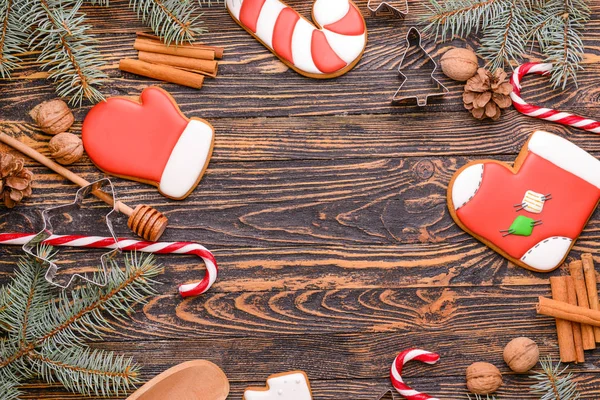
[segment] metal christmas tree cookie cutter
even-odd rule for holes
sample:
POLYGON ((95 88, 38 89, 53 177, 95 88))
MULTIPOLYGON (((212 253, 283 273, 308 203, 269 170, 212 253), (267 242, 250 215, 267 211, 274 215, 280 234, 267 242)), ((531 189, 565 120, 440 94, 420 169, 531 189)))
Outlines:
POLYGON ((426 106, 428 102, 429 97, 437 97, 442 96, 449 92, 449 89, 436 79, 434 75, 438 65, 425 49, 422 44, 422 39, 421 34, 415 26, 409 28, 406 38, 407 45, 399 65, 398 70, 399 73, 404 80, 392 98, 392 104, 396 104, 402 101, 413 98, 416 99, 419 106, 426 106), (418 47, 431 61, 433 65, 433 69, 430 76, 431 81, 441 90, 434 93, 430 92, 418 93, 411 92, 409 93, 405 93, 405 85, 409 78, 401 71, 407 56, 414 42, 418 47))
POLYGON ((110 217, 113 213, 118 211, 115 209, 116 199, 114 187, 110 179, 106 178, 88 184, 78 189, 74 201, 69 204, 47 208, 42 211, 42 217, 44 225, 43 229, 38 233, 28 242, 22 246, 24 252, 48 264, 48 268, 45 276, 45 280, 52 285, 65 289, 69 287, 76 278, 100 287, 104 287, 108 282, 108 278, 109 262, 120 250, 110 217), (74 273, 70 278, 67 284, 62 284, 55 280, 59 267, 52 261, 35 253, 37 246, 52 236, 54 231, 51 221, 52 214, 56 213, 57 210, 67 210, 71 208, 81 208, 84 200, 95 191, 101 191, 111 196, 113 205, 111 210, 105 216, 106 224, 110 233, 110 237, 114 240, 114 249, 104 254, 100 257, 101 261, 101 275, 103 281, 99 282, 89 278, 84 274, 74 273))
POLYGON ((367 6, 372 16, 376 16, 380 11, 386 10, 390 12, 395 16, 399 18, 403 18, 409 13, 408 4, 407 0, 369 0, 367 6))

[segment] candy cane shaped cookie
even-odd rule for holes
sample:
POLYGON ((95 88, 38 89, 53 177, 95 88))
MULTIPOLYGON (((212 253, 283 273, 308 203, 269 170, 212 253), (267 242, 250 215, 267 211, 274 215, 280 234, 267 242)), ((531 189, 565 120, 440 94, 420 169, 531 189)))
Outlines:
MULTIPOLYGON (((217 279, 218 269, 216 261, 212 253, 204 247, 197 243, 189 242, 149 242, 119 238, 117 245, 112 237, 83 236, 79 235, 52 235, 41 243, 53 246, 96 248, 114 249, 118 248, 124 251, 137 251, 158 254, 192 254, 202 258, 206 266, 206 273, 204 277, 201 281, 193 283, 179 285, 179 291, 183 297, 195 296, 206 292, 217 279)), ((19 245, 24 245, 33 239, 37 234, 17 233, 0 233, 0 244, 19 245)))
POLYGON ((399 394, 408 400, 439 400, 439 399, 423 393, 414 390, 405 384, 401 376, 403 367, 406 362, 413 360, 420 361, 429 364, 434 364, 441 358, 438 354, 419 349, 410 349, 402 352, 396 357, 391 367, 390 373, 390 377, 392 384, 399 394))
POLYGON ((350 0, 316 0, 313 6, 312 15, 317 27, 280 0, 226 0, 226 7, 235 21, 270 50, 286 64, 300 74, 308 77, 324 79, 340 76, 353 68, 363 55, 367 39, 367 31, 365 22, 357 6, 350 0))
POLYGON ((511 78, 511 83, 513 86, 513 91, 511 95, 514 107, 520 112, 528 116, 545 120, 589 131, 595 133, 600 133, 600 122, 573 114, 528 104, 521 97, 521 81, 524 76, 528 74, 534 74, 547 75, 551 70, 553 64, 547 63, 530 62, 523 64, 516 68, 511 78))

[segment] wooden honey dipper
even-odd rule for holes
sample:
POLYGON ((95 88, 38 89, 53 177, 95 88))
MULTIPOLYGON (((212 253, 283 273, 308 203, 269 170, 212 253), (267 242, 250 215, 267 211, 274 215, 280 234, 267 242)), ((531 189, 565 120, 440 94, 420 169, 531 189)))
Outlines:
MULTIPOLYGON (((119 201, 116 201, 115 208, 120 212, 128 216, 128 227, 135 233, 146 240, 151 241, 157 241, 163 233, 168 223, 168 219, 165 215, 153 208, 145 205, 139 205, 134 209, 119 201)), ((12 147, 49 168, 74 183, 82 187, 91 183, 64 167, 58 164, 29 146, 9 136, 4 133, 0 133, 0 141, 12 147)), ((91 192, 99 199, 112 206, 114 202, 113 198, 105 192, 97 190, 91 192)))

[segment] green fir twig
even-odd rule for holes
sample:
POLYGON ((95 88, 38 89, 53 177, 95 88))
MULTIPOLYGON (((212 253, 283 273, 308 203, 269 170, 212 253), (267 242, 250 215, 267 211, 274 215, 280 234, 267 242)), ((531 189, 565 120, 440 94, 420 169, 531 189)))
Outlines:
POLYGON ((550 356, 540 359, 540 364, 542 368, 542 372, 535 371, 530 377, 539 382, 531 386, 532 392, 541 395, 540 400, 575 400, 580 398, 580 394, 578 391, 577 384, 573 379, 572 373, 564 374, 568 367, 561 368, 561 363, 554 364, 550 356))
POLYGON ((192 1, 188 0, 130 0, 129 4, 143 22, 149 25, 156 35, 160 36, 167 44, 175 43, 180 44, 186 41, 191 42, 198 35, 207 31, 200 26, 202 14, 193 15, 194 9, 192 1))
MULTIPOLYGON (((144 303, 147 297, 155 293, 153 289, 154 279, 161 271, 151 256, 138 257, 136 254, 126 257, 123 270, 112 261, 107 285, 103 287, 86 284, 70 291, 58 291, 44 279, 46 268, 44 263, 33 257, 22 258, 18 264, 15 278, 4 288, 8 305, 0 313, 0 325, 6 327, 6 335, 0 342, 0 383, 0 399, 18 399, 18 388, 26 380, 34 377, 49 383, 57 381, 70 391, 84 395, 109 396, 120 397, 139 382, 139 369, 132 359, 106 351, 91 349, 85 344, 86 340, 101 338, 103 333, 112 326, 108 317, 120 320, 128 319, 136 304, 144 303)), ((42 246, 37 253, 44 257, 52 256, 52 248, 42 246)), ((101 279, 97 275, 94 280, 101 279)))
POLYGON ((38 60, 49 73, 49 78, 55 81, 57 85, 57 93, 63 97, 70 97, 70 103, 80 105, 84 98, 94 103, 105 99, 97 88, 106 81, 107 75, 100 69, 105 63, 95 47, 96 42, 87 32, 90 27, 85 24, 85 15, 78 12, 83 0, 31 0, 24 8, 23 19, 32 22, 37 28, 30 38, 30 44, 33 50, 41 49, 38 60))
POLYGON ((505 69, 509 65, 521 63, 526 56, 526 49, 529 43, 537 44, 546 61, 552 63, 551 82, 555 88, 560 87, 564 88, 569 81, 576 82, 576 72, 581 69, 584 49, 581 32, 590 18, 590 10, 586 0, 448 0, 442 3, 438 0, 430 0, 427 6, 429 13, 422 18, 426 25, 424 30, 430 32, 443 41, 459 37, 465 38, 473 33, 483 32, 479 54, 485 59, 491 69, 501 68, 505 69))
POLYGON ((22 0, 0 0, 0 77, 5 79, 10 77, 11 73, 18 65, 22 61, 18 54, 25 52, 27 33, 31 25, 21 21, 19 11, 23 5, 22 0))

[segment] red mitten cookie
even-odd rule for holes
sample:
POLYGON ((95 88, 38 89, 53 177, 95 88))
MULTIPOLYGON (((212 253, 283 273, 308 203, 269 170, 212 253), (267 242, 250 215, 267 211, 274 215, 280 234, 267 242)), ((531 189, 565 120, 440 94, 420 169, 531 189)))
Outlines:
POLYGON ((155 185, 164 196, 179 200, 188 196, 198 184, 208 165, 212 152, 214 140, 214 129, 207 121, 197 118, 188 119, 180 111, 173 98, 165 91, 156 87, 149 87, 142 92, 139 102, 119 97, 114 97, 93 107, 85 118, 82 129, 82 138, 85 149, 94 164, 107 173, 117 176, 155 185))
POLYGON ((546 273, 561 265, 595 209, 600 199, 600 161, 572 143, 562 138, 543 131, 536 131, 530 138, 518 156, 513 167, 508 164, 492 160, 473 161, 461 168, 454 176, 448 188, 448 205, 452 217, 461 228, 514 263, 528 269, 546 273))

